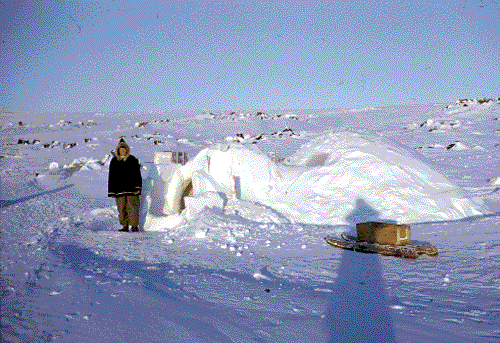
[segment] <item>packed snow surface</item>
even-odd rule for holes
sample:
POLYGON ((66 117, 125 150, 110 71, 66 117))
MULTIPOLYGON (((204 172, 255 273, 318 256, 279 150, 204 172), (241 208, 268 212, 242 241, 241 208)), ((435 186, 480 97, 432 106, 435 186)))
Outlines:
POLYGON ((500 233, 500 190, 499 185, 500 102, 470 100, 453 103, 379 108, 257 112, 45 114, 41 116, 18 114, 0 114, 1 239, 0 274, 2 342, 141 342, 500 342, 500 233), (408 260, 337 249, 326 244, 322 237, 355 234, 355 224, 368 219, 411 224, 413 243, 431 243, 439 248, 439 256, 408 260), (107 196, 107 181, 111 152, 123 136, 142 165, 141 233, 120 233, 115 201, 107 196), (173 180, 180 186, 191 181, 194 193, 183 198, 185 207, 178 213, 165 213, 171 199, 166 184, 173 180), (154 163, 155 151, 187 151, 189 163, 172 168, 154 163))

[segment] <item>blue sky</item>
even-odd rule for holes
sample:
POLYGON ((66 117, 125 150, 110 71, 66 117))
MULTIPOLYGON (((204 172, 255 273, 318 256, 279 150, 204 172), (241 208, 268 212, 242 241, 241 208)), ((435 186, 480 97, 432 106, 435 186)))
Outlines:
POLYGON ((497 1, 292 1, 75 1, 14 1, 0 0, 0 111, 77 111, 220 110, 255 110, 378 106, 416 103, 447 102, 469 97, 500 96, 500 6, 497 1))

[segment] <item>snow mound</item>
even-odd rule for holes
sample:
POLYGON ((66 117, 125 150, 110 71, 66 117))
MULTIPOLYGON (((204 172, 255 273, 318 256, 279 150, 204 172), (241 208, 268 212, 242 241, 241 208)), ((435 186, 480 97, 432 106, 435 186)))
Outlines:
POLYGON ((364 135, 347 132, 327 134, 319 137, 302 147, 289 161, 298 166, 306 166, 311 168, 301 174, 292 187, 294 195, 300 195, 296 200, 304 214, 297 213, 298 219, 307 217, 311 223, 352 223, 366 220, 383 219, 403 223, 437 220, 451 220, 481 214, 480 206, 465 197, 462 191, 443 176, 430 168, 426 163, 422 162, 423 157, 382 137, 374 135, 364 135))
MULTIPOLYGON (((204 149, 189 163, 179 168, 183 180, 193 179, 193 195, 201 195, 210 192, 217 192, 228 199, 237 199, 261 204, 279 213, 292 222, 326 225, 352 224, 369 220, 382 220, 400 223, 412 223, 428 221, 454 220, 485 213, 480 205, 465 197, 462 190, 422 161, 423 157, 378 135, 364 135, 348 132, 324 134, 306 144, 287 160, 287 164, 277 164, 264 153, 254 146, 235 143, 221 144, 204 149)), ((185 218, 190 208, 174 216, 185 218)), ((197 204, 197 213, 203 205, 197 204)))

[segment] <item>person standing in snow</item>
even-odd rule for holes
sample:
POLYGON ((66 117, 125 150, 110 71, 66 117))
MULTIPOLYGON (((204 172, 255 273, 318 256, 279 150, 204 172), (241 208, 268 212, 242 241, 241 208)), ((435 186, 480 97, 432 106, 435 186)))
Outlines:
POLYGON ((142 180, 139 160, 134 156, 130 154, 130 148, 122 138, 119 143, 110 162, 108 185, 108 196, 115 198, 118 210, 120 223, 123 227, 120 231, 128 231, 131 225, 133 233, 139 231, 138 227, 139 219, 139 208, 140 204, 139 195, 141 194, 142 180))

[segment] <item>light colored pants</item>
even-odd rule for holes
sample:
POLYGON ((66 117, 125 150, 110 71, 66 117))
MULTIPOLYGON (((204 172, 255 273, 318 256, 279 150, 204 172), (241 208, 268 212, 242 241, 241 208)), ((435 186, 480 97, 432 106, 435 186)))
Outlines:
POLYGON ((130 196, 121 196, 115 198, 117 206, 119 217, 119 221, 122 226, 127 226, 138 227, 139 219, 139 211, 140 203, 139 196, 132 195, 130 196))

